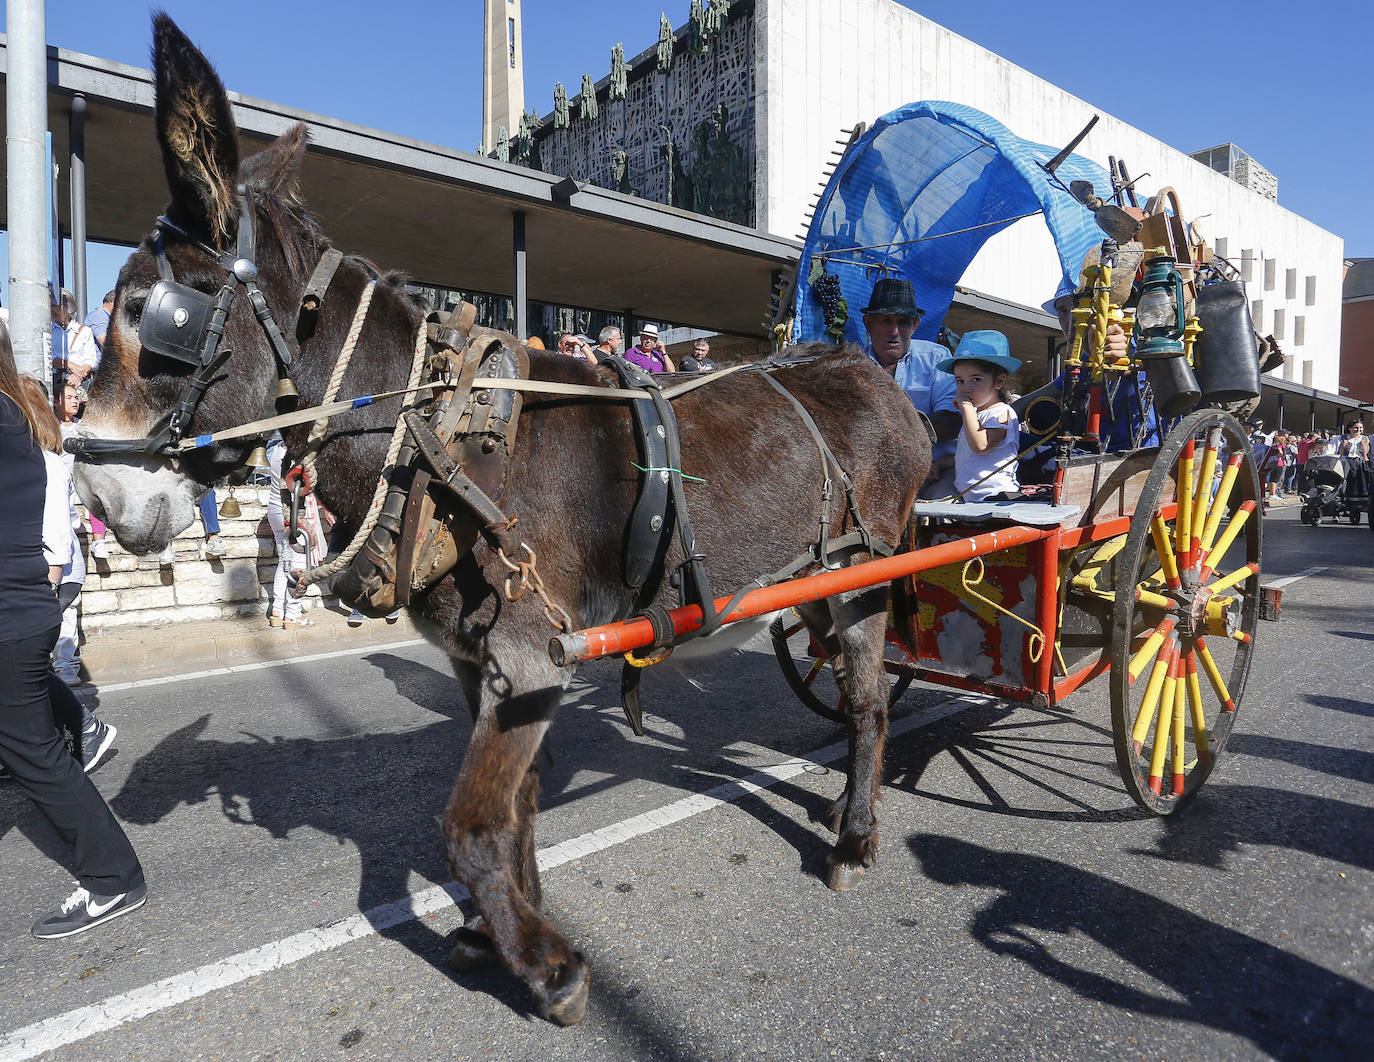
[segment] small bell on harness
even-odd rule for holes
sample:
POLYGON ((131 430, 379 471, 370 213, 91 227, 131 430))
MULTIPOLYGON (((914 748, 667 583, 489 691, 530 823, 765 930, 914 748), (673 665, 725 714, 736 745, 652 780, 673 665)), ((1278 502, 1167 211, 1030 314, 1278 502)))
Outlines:
POLYGON ((231 487, 228 496, 221 505, 218 512, 218 516, 229 519, 236 519, 242 516, 241 506, 234 494, 231 487))
POLYGON ((292 412, 298 407, 300 397, 290 377, 282 377, 279 382, 275 402, 275 407, 279 413, 292 412))
POLYGON ((251 451, 248 458, 245 463, 246 467, 252 470, 265 470, 270 468, 264 446, 259 445, 251 451))

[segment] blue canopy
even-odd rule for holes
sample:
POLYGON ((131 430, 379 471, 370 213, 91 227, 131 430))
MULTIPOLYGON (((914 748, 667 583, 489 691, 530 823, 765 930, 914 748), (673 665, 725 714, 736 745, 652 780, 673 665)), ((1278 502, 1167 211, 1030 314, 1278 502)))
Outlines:
POLYGON ((1110 194, 1110 179, 1104 167, 1072 154, 1055 171, 1063 187, 1042 169, 1058 149, 1021 139, 988 115, 967 106, 941 101, 923 101, 904 106, 878 119, 842 159, 820 199, 802 251, 795 311, 795 336, 802 340, 824 338, 826 329, 823 311, 808 282, 816 254, 823 256, 827 271, 837 276, 850 313, 843 337, 859 343, 865 342, 860 315, 876 279, 885 274, 912 280, 918 305, 927 312, 916 336, 934 340, 952 300, 954 287, 986 240, 1023 216, 1042 211, 1055 242, 1062 273, 1059 289, 1045 297, 1075 290, 1085 255, 1105 237, 1090 213, 1064 187, 1079 179, 1091 181, 1100 196, 1110 194))

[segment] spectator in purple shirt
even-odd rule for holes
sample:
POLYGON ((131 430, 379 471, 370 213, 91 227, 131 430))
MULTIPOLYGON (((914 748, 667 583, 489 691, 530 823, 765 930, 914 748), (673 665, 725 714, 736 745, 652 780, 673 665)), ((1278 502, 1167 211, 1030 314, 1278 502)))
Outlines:
POLYGON ((635 346, 628 349, 625 354, 626 360, 651 373, 671 373, 676 371, 671 359, 661 345, 659 339, 659 331, 657 325, 650 323, 642 326, 639 335, 639 341, 635 346))

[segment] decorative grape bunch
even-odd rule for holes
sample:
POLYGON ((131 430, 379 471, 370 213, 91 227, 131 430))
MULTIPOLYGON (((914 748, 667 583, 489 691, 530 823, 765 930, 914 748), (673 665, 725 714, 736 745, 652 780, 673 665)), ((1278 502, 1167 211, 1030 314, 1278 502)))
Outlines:
POLYGON ((844 297, 839 279, 836 275, 824 271, 812 281, 811 289, 823 311, 826 327, 826 333, 836 343, 841 342, 848 317, 847 301, 844 297))

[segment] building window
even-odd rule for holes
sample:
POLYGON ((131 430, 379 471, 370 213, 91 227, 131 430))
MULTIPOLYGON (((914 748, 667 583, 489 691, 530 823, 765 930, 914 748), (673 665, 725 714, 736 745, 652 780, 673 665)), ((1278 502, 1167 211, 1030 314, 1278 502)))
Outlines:
POLYGON ((1253 325, 1257 332, 1263 335, 1266 331, 1263 323, 1264 307, 1263 299, 1258 299, 1251 302, 1251 314, 1253 325))
POLYGON ((1290 355, 1286 355, 1284 359, 1282 367, 1282 378, 1286 381, 1293 381, 1294 358, 1290 355))
POLYGON ((509 46, 509 60, 511 69, 515 69, 516 65, 516 24, 514 18, 508 18, 508 24, 509 46))
POLYGON ((1274 337, 1281 340, 1285 338, 1284 332, 1286 321, 1286 312, 1282 309, 1277 309, 1274 311, 1273 332, 1274 337))
POLYGON ((1305 305, 1312 306, 1316 304, 1317 296, 1317 277, 1314 275, 1307 275, 1305 282, 1305 305))
POLYGON ((1242 253, 1241 272, 1243 281, 1248 283, 1253 281, 1254 268, 1253 268, 1255 253, 1254 249, 1243 249, 1242 253))
POLYGON ((1214 249, 1217 256, 1224 259, 1228 257, 1229 251, 1229 237, 1217 237, 1214 249))
POLYGON ((1304 360, 1302 364, 1302 385, 1308 387, 1313 387, 1314 363, 1312 360, 1304 360))
POLYGON ((1271 291, 1275 290, 1277 268, 1277 264, 1275 259, 1264 259, 1264 291, 1271 291))
POLYGON ((1297 284, 1297 269, 1287 269, 1285 276, 1285 298, 1290 299, 1296 298, 1297 284))
POLYGON ((1305 316, 1299 315, 1294 317, 1294 331, 1293 340, 1294 344, 1299 346, 1304 344, 1305 340, 1305 316))

